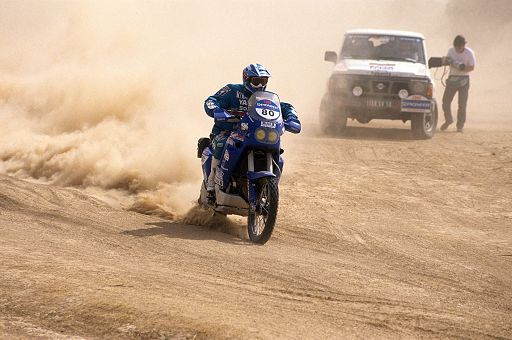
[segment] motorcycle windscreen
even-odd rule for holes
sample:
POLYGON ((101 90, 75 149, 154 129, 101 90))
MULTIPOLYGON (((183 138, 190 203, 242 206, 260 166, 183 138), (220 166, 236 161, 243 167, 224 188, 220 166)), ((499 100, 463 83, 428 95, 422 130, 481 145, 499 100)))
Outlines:
POLYGON ((278 96, 274 93, 266 91, 258 91, 253 93, 249 99, 248 106, 248 112, 251 117, 255 120, 262 121, 271 121, 275 123, 279 123, 283 121, 282 116, 280 101, 278 96))

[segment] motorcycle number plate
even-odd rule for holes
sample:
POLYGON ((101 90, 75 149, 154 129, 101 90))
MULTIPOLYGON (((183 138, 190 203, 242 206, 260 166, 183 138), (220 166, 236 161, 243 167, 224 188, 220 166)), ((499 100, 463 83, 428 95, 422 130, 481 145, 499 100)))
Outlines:
POLYGON ((267 99, 264 99, 257 102, 255 108, 256 113, 261 117, 268 120, 272 120, 277 119, 281 116, 280 107, 276 105, 277 104, 267 99))
POLYGON ((276 111, 263 108, 257 108, 256 110, 257 114, 263 118, 270 119, 276 119, 280 117, 280 113, 277 109, 276 111))

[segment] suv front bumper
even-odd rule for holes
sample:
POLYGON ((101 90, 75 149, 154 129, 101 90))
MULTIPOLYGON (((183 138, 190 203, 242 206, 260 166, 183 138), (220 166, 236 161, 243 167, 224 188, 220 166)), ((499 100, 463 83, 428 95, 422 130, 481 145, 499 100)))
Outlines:
POLYGON ((346 115, 351 118, 378 119, 392 119, 405 120, 410 119, 411 113, 426 113, 433 112, 435 104, 433 98, 428 98, 420 93, 426 90, 428 83, 425 79, 407 79, 395 77, 359 76, 351 76, 349 77, 334 77, 330 79, 328 94, 329 100, 334 106, 336 110, 343 110, 346 115), (426 84, 421 92, 414 92, 412 84, 413 80, 415 84, 426 84), (397 93, 404 89, 413 94, 402 100, 397 93), (363 88, 362 95, 356 96, 352 93, 355 86, 363 88))

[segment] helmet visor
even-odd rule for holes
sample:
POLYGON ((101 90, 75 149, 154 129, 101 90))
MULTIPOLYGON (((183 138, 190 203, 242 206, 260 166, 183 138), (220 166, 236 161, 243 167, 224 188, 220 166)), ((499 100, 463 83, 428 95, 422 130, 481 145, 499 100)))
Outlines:
POLYGON ((264 87, 267 85, 268 81, 268 77, 250 77, 249 80, 249 82, 252 86, 257 88, 264 87))

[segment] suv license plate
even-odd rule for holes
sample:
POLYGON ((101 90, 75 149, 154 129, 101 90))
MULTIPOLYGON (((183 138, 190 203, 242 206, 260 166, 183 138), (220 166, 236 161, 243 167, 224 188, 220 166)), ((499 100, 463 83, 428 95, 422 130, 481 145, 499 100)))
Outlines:
POLYGON ((380 108, 391 108, 392 106, 392 102, 391 100, 379 99, 367 99, 367 106, 371 107, 380 108))

